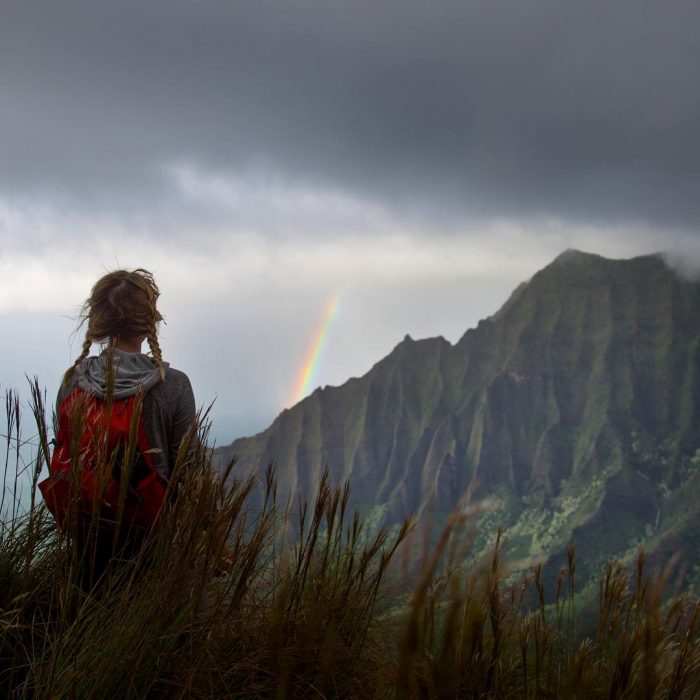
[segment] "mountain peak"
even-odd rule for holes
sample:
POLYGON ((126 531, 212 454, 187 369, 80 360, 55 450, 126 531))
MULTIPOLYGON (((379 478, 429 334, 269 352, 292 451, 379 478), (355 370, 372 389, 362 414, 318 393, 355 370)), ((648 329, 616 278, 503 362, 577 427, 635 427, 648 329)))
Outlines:
MULTIPOLYGON (((351 482, 351 506, 360 508, 374 521, 391 528, 412 512, 440 525, 468 497, 501 501, 497 520, 509 529, 509 548, 514 559, 546 558, 556 572, 570 542, 583 554, 580 581, 590 581, 608 559, 622 557, 639 546, 641 532, 653 561, 679 549, 694 571, 692 585, 700 588, 697 515, 693 500, 700 478, 696 462, 700 453, 697 349, 700 345, 700 284, 684 284, 661 254, 617 260, 569 249, 516 290, 503 308, 452 346, 442 337, 414 340, 409 335, 364 376, 325 390, 282 414, 268 430, 218 451, 220 464, 237 454, 239 475, 278 464, 278 493, 312 498, 325 465, 335 483, 351 482)), ((488 537, 476 538, 472 550, 476 556, 487 552, 488 537)), ((493 518, 482 531, 493 531, 493 518)))
POLYGON ((554 259, 551 263, 535 274, 525 287, 528 291, 548 294, 559 293, 572 285, 580 287, 589 287, 593 285, 610 285, 617 286, 631 283, 632 278, 638 278, 638 282, 645 280, 651 282, 652 278, 658 282, 679 276, 677 270, 669 264, 665 255, 661 253, 648 254, 626 259, 616 259, 572 249, 567 249, 554 259))
POLYGON ((583 251, 573 248, 567 248, 555 258, 551 264, 557 264, 588 261, 590 262, 598 260, 606 260, 603 256, 596 254, 583 251))
POLYGON ((646 263, 652 262, 658 264, 659 262, 667 266, 665 253, 657 252, 638 256, 631 258, 613 258, 605 257, 601 255, 587 252, 572 248, 568 248, 560 254, 548 265, 543 270, 547 269, 554 266, 587 265, 600 264, 607 265, 611 264, 628 265, 637 264, 641 262, 646 263))
POLYGON ((656 252, 628 258, 613 258, 587 252, 572 248, 568 248, 561 253, 547 266, 544 269, 553 265, 579 264, 593 264, 597 263, 606 264, 633 264, 642 261, 664 261, 666 256, 663 252, 656 252))

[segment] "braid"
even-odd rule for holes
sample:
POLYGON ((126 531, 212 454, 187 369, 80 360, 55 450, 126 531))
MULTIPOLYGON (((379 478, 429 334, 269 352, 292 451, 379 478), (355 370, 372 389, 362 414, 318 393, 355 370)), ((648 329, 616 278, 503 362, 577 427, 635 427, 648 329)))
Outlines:
POLYGON ((82 345, 82 349, 81 353, 72 366, 68 368, 64 375, 62 382, 64 384, 69 381, 78 365, 88 356, 92 345, 92 341, 87 335, 82 345))
POLYGON ((151 351, 153 358, 159 369, 161 380, 165 380, 165 369, 162 358, 162 354, 155 329, 152 329, 147 336, 147 341, 151 351))

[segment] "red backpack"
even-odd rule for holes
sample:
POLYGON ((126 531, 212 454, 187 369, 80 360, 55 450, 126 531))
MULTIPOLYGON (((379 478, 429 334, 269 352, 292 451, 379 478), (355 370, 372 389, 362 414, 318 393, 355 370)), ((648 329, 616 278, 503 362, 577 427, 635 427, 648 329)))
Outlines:
POLYGON ((99 514, 100 518, 148 529, 155 524, 164 501, 166 482, 153 467, 147 439, 140 415, 141 397, 132 396, 107 402, 76 387, 59 405, 58 427, 48 478, 38 484, 49 510, 63 529, 68 529, 74 522, 99 514))

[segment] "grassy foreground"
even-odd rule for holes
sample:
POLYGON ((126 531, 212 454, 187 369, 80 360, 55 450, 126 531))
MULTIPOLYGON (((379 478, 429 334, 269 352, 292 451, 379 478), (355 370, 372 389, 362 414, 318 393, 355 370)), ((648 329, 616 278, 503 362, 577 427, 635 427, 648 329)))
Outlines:
MULTIPOLYGON (((539 567, 515 586, 505 583, 500 532, 491 559, 470 572, 460 566, 469 539, 463 535, 473 510, 454 514, 432 551, 425 553, 416 584, 407 590, 413 540, 408 523, 395 533, 365 531, 359 517, 348 512, 348 489, 332 487, 324 477, 315 503, 283 507, 277 504, 272 470, 261 487, 266 496, 261 508, 253 479, 237 479, 234 464, 224 475, 211 475, 204 436, 193 431, 180 453, 169 504, 159 525, 133 560, 115 560, 95 586, 85 586, 86 561, 71 538, 59 532, 42 504, 2 500, 0 530, 0 695, 15 698, 613 698, 692 698, 700 695, 700 646, 698 642, 698 601, 687 598, 663 601, 664 575, 647 576, 642 551, 633 573, 612 562, 601 575, 599 603, 595 611, 577 612, 574 551, 556 581, 543 581, 539 567)), ((17 454, 21 439, 19 402, 10 393, 6 405, 7 414, 4 494, 10 468, 23 468, 17 454)), ((42 397, 35 383, 32 396, 39 444, 26 476, 35 484, 49 452, 42 397)))

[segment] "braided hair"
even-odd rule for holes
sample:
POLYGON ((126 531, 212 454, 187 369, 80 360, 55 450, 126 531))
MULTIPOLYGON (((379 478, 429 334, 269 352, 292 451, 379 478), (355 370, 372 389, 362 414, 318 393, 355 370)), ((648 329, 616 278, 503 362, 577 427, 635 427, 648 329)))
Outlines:
POLYGON ((157 324, 164 319, 155 307, 160 293, 151 272, 139 268, 132 271, 126 270, 116 270, 105 275, 96 282, 89 297, 82 306, 79 328, 88 323, 81 353, 74 363, 66 372, 63 379, 64 383, 68 381, 77 367, 88 355, 93 342, 105 342, 111 347, 121 338, 130 338, 143 337, 147 339, 154 364, 158 367, 161 379, 165 378, 165 370, 157 337, 157 324))

